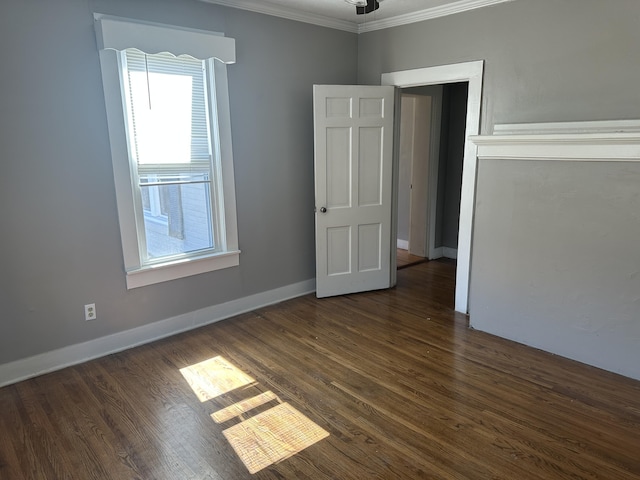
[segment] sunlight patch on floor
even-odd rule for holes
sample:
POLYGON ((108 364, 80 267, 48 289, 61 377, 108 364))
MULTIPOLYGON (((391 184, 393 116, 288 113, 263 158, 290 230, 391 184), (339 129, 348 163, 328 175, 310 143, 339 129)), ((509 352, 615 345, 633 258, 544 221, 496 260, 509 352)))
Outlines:
POLYGON ((267 391, 251 398, 239 402, 211 414, 212 419, 217 423, 223 423, 235 417, 239 417, 253 409, 263 405, 271 401, 278 400, 277 396, 272 391, 267 391))
POLYGON ((215 398, 223 394, 244 386, 254 383, 254 379, 237 368, 221 356, 218 356, 179 370, 201 402, 204 402, 215 398))
MULTIPOLYGON (((287 403, 283 403, 275 393, 269 390, 256 395, 236 402, 211 414, 212 420, 218 424, 229 422, 235 419, 238 423, 226 429, 222 432, 247 469, 252 474, 294 455, 329 436, 328 432, 323 429, 287 403), (250 412, 256 413, 258 408, 276 400, 278 405, 251 416, 250 412)), ((217 356, 179 370, 200 401, 205 402, 246 386, 259 387, 259 383, 221 356, 217 356)), ((241 394, 250 390, 244 389, 234 395, 241 394)))
POLYGON ((282 403, 277 406, 259 414, 227 429, 223 433, 247 468, 252 474, 294 455, 324 438, 330 434, 310 420, 287 403, 282 403))

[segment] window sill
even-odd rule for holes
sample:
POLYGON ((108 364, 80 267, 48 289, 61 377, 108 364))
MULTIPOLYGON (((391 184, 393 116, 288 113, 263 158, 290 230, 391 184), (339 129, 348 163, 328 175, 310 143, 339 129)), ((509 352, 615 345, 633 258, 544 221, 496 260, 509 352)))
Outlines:
POLYGON ((163 282, 176 279, 231 267, 239 265, 239 260, 240 250, 218 253, 201 257, 197 257, 187 258, 165 263, 138 268, 127 271, 127 289, 131 289, 163 282))

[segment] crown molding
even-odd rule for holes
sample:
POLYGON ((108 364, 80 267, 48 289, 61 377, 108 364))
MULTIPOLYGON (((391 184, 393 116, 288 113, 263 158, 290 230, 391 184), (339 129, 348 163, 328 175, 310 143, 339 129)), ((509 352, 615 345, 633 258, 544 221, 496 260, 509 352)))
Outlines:
POLYGON ((210 3, 273 16, 279 17, 287 19, 345 31, 353 33, 358 33, 358 27, 356 23, 348 21, 288 8, 273 4, 267 4, 259 0, 199 0, 205 3, 210 3))
POLYGON ((345 31, 353 33, 362 33, 404 25, 455 14, 497 4, 514 1, 515 0, 460 0, 456 2, 415 12, 400 15, 386 19, 367 22, 359 24, 354 22, 306 12, 300 10, 267 3, 259 0, 199 0, 205 3, 215 4, 288 19, 292 20, 345 31))
POLYGON ((364 23, 358 25, 358 33, 362 33, 394 27, 447 16, 498 4, 512 1, 514 0, 461 0, 452 3, 415 12, 405 14, 385 19, 364 23))

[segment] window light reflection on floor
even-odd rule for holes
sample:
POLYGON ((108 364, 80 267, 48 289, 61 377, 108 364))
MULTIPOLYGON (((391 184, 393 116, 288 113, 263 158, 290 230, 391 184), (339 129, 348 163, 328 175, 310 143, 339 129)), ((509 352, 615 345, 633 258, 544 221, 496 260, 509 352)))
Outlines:
POLYGON ((223 423, 235 417, 240 417, 251 410, 266 404, 267 403, 276 400, 280 401, 273 392, 267 391, 251 398, 241 401, 223 409, 213 413, 210 417, 217 423, 223 423))
MULTIPOLYGON (((255 473, 269 466, 282 461, 296 454, 329 436, 327 432, 286 402, 281 402, 277 395, 270 390, 250 398, 246 398, 211 414, 211 418, 219 425, 239 418, 240 422, 227 428, 222 432, 227 439, 250 473, 255 473), (278 402, 275 406, 252 416, 246 414, 272 402, 278 402)), ((220 355, 179 370, 201 402, 211 400, 224 394, 249 385, 258 385, 254 379, 240 370, 220 355)))
POLYGON ((217 356, 202 362, 180 369, 181 373, 201 402, 207 401, 241 387, 255 383, 254 379, 237 368, 221 356, 217 356))
POLYGON ((246 420, 227 429, 223 433, 247 468, 252 474, 280 461, 287 459, 319 441, 329 436, 329 433, 310 420, 287 403, 283 403, 246 420))

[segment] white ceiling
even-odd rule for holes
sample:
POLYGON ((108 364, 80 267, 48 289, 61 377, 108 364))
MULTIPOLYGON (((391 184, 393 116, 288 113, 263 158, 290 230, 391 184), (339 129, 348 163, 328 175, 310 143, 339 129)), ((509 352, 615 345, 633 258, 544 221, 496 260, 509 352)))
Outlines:
POLYGON ((223 5, 319 25, 358 33, 386 28, 444 16, 514 0, 380 0, 380 9, 365 15, 356 15, 355 7, 344 0, 200 0, 205 2, 223 5))

